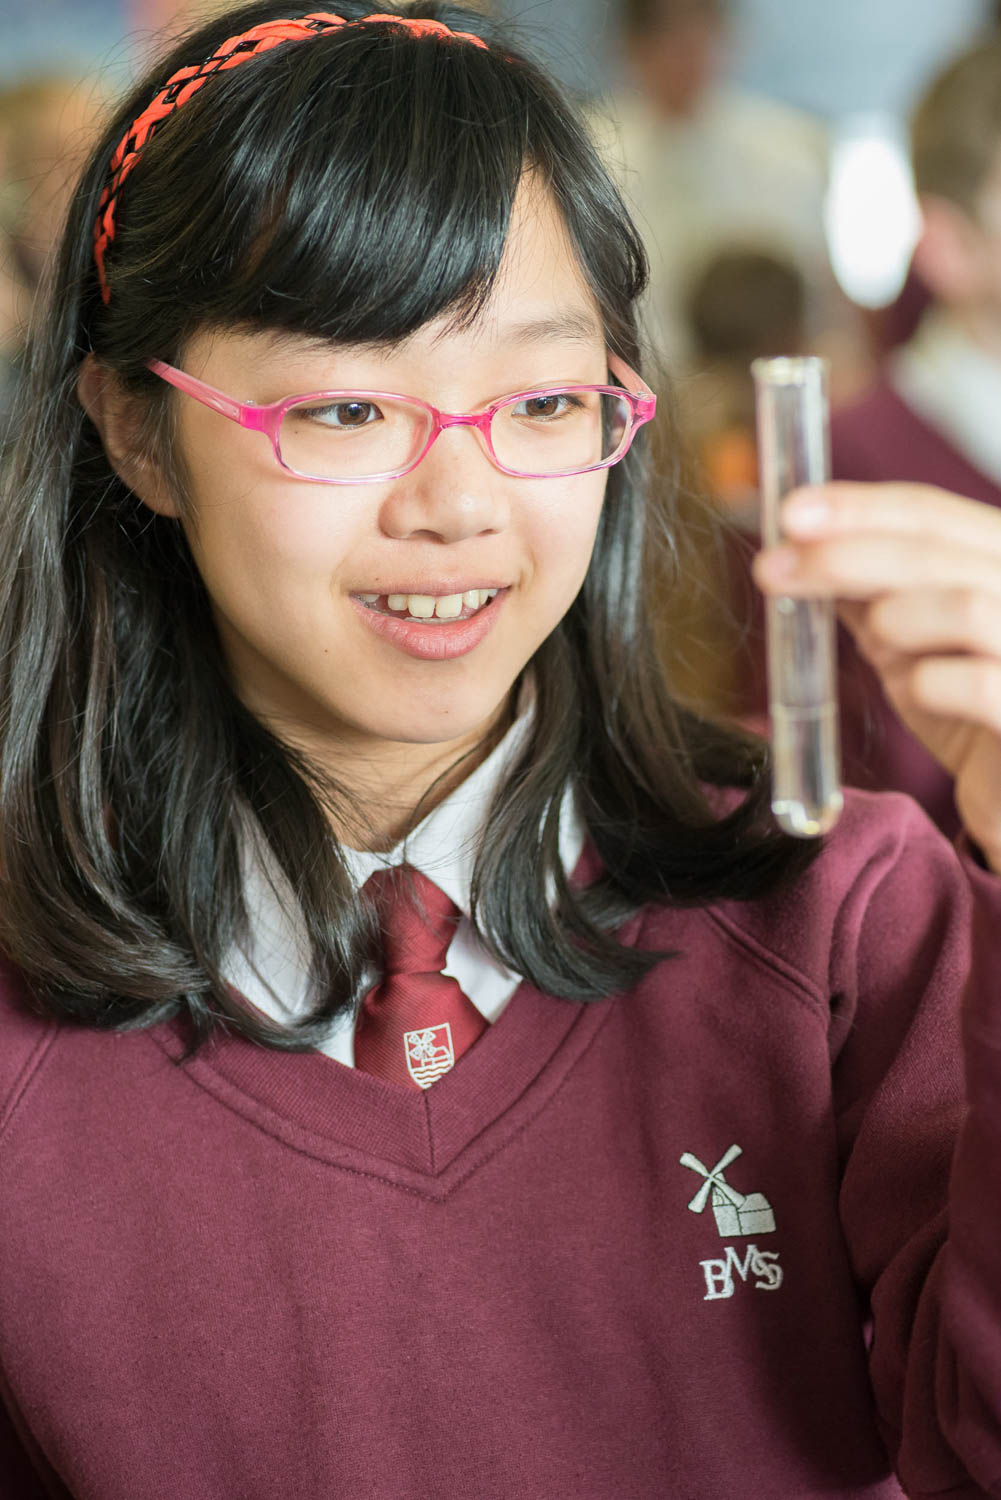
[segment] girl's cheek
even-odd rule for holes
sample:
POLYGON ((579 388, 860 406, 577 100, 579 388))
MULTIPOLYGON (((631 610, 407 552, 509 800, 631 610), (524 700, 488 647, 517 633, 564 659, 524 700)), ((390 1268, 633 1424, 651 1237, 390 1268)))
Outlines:
POLYGON ((604 474, 598 474, 572 476, 568 478, 538 481, 539 488, 528 498, 524 508, 518 512, 523 522, 534 527, 538 532, 580 539, 589 533, 593 536, 601 513, 606 485, 604 474))
POLYGON ((350 509, 338 504, 338 497, 322 495, 317 503, 309 496, 310 503, 299 505, 287 501, 271 507, 260 519, 254 535, 255 544, 265 555, 282 560, 291 565, 301 565, 312 571, 318 569, 328 572, 350 556, 357 530, 356 519, 350 509))
POLYGON ((590 564, 602 508, 604 485, 594 486, 592 476, 585 477, 593 482, 586 485, 563 481, 565 487, 560 498, 536 509, 531 528, 526 534, 526 551, 531 560, 527 597, 523 600, 536 629, 543 635, 555 627, 571 607, 582 586, 590 564))
POLYGON ((548 559, 550 566, 557 565, 560 569, 581 579, 589 566, 603 507, 606 484, 603 474, 580 476, 563 482, 564 488, 545 516, 545 522, 540 528, 539 544, 544 558, 548 559))
MULTIPOLYGON (((256 566, 270 558, 280 565, 328 561, 343 551, 357 526, 360 507, 358 492, 300 481, 283 474, 266 444, 252 441, 257 435, 229 429, 232 424, 215 422, 211 427, 202 422, 203 409, 199 408, 189 415, 183 434, 193 493, 193 541, 208 560, 222 565, 227 557, 232 564, 242 557, 256 566)), ((371 495, 360 497, 372 506, 378 498, 371 495)))
POLYGON ((259 586, 286 574, 319 575, 327 579, 351 554, 357 531, 357 515, 337 497, 320 492, 322 487, 296 483, 294 491, 276 494, 254 493, 226 497, 219 494, 213 503, 196 507, 196 521, 192 542, 197 561, 214 573, 250 571, 259 586))

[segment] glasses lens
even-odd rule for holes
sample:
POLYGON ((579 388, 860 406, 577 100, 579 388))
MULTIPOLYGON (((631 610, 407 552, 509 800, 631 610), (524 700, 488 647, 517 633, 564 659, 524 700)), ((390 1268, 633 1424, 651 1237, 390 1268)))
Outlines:
POLYGON ((298 474, 319 479, 361 480, 391 475, 405 469, 417 458, 429 435, 432 419, 421 406, 399 398, 379 396, 370 393, 344 392, 302 400, 287 410, 280 425, 279 444, 283 462, 298 474))
POLYGON ((582 388, 571 388, 518 398, 500 407, 492 420, 492 439, 497 458, 505 467, 526 475, 549 476, 578 472, 614 459, 622 451, 631 426, 631 407, 625 398, 582 388))

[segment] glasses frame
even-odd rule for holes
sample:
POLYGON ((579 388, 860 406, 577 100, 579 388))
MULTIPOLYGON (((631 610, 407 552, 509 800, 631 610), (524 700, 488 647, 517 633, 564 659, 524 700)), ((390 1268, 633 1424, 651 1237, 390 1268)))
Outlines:
POLYGON ((391 392, 351 389, 325 390, 296 395, 265 405, 241 401, 161 360, 149 360, 146 367, 167 383, 245 429, 263 433, 270 439, 277 463, 288 474, 303 481, 336 485, 352 485, 382 482, 403 477, 418 467, 443 432, 453 427, 470 427, 476 429, 494 467, 508 476, 540 479, 568 477, 609 468, 625 458, 639 429, 654 417, 658 400, 635 371, 609 351, 607 364, 614 377, 624 383, 620 386, 596 385, 551 385, 501 397, 480 413, 446 413, 422 399, 391 392), (418 456, 403 467, 362 478, 333 478, 302 473, 286 462, 281 452, 280 429, 285 414, 296 405, 315 400, 333 401, 348 399, 404 401, 423 409, 430 419, 429 436, 418 456), (613 395, 627 401, 632 418, 617 451, 609 458, 583 468, 574 468, 551 474, 526 473, 504 466, 494 450, 490 428, 496 412, 517 401, 538 399, 571 390, 613 395))

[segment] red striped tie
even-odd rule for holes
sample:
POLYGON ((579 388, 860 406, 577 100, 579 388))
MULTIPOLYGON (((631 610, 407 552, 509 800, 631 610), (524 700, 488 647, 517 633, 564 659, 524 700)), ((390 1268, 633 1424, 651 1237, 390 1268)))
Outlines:
POLYGON ((383 936, 385 967, 384 979, 365 996, 357 1019, 355 1035, 355 1066, 391 1082, 428 1089, 481 1035, 488 1025, 453 978, 441 974, 461 913, 448 895, 411 865, 376 872, 365 884, 364 893, 376 902, 383 936))

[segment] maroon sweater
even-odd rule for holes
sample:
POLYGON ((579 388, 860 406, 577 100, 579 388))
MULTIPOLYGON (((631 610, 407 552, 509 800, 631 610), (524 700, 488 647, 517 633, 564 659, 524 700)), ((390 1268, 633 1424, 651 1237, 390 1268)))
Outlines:
POLYGON ((27 1011, 12 973, 0 988, 0 1496, 25 1500, 631 1500, 897 1496, 894 1464, 911 1496, 1001 1495, 1001 992, 997 984, 1001 880, 964 863, 908 799, 856 796, 812 871, 785 896, 690 911, 651 907, 626 930, 630 941, 676 952, 631 992, 584 1007, 522 987, 484 1038, 426 1095, 350 1070, 318 1053, 289 1056, 230 1039, 185 1066, 171 1025, 119 1036, 46 1023, 27 1011), (959 1022, 965 996, 970 1108, 964 1104, 959 1022))
MULTIPOLYGON (((833 415, 831 434, 834 478, 872 482, 891 480, 931 484, 1001 509, 1001 488, 960 453, 947 438, 919 417, 886 380, 852 406, 833 415)), ((845 775, 848 782, 865 787, 902 790, 914 796, 948 835, 953 835, 959 828, 951 778, 902 724, 884 697, 877 675, 860 655, 846 631, 841 631, 839 672, 845 775)))

